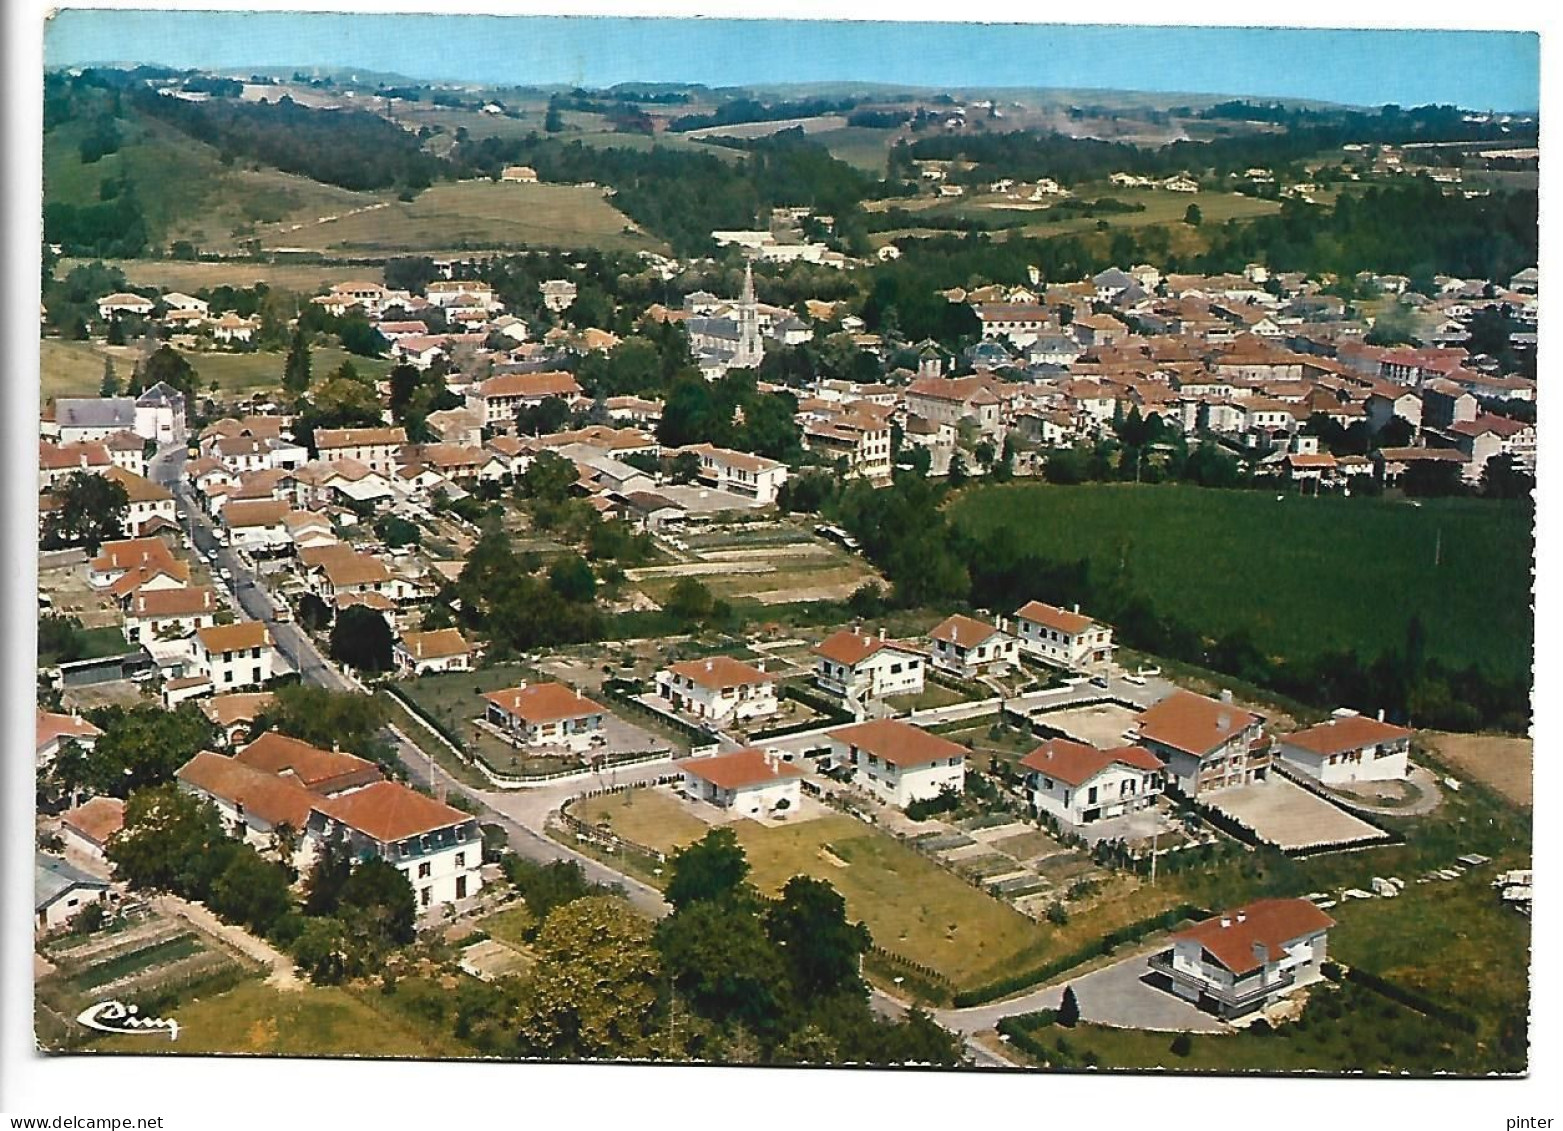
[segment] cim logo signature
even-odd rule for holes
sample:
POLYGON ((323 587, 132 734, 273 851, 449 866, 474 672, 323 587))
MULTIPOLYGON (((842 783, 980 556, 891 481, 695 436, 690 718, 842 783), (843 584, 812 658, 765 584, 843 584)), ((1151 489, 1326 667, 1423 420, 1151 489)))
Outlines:
POLYGON ((137 1006, 112 1000, 98 1003, 81 1012, 76 1019, 82 1025, 104 1032, 137 1035, 145 1035, 166 1032, 171 1040, 177 1040, 180 1026, 176 1020, 141 1016, 137 1006))

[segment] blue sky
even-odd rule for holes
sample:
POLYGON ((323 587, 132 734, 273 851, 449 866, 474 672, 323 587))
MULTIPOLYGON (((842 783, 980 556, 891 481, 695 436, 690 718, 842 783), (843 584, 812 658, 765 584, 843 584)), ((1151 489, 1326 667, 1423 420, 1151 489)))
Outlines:
POLYGON ((300 66, 359 67, 418 78, 541 85, 559 83, 601 86, 627 81, 677 81, 720 85, 849 80, 946 87, 1043 87, 1193 92, 1318 99, 1359 104, 1445 102, 1476 109, 1535 110, 1539 104, 1539 37, 1511 32, 825 22, 607 18, 66 10, 50 21, 45 41, 46 66, 132 61, 196 68, 300 66))

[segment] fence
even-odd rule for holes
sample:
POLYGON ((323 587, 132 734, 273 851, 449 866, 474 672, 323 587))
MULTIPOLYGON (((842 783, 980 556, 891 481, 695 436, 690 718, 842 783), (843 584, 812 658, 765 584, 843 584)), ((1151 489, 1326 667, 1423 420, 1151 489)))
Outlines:
POLYGON ((952 999, 955 989, 948 977, 937 970, 877 944, 872 944, 864 958, 864 966, 899 986, 909 986, 920 997, 930 1002, 944 1004, 952 999))
POLYGON ((608 830, 579 819, 568 812, 569 806, 579 801, 601 796, 628 792, 635 789, 681 781, 683 775, 663 775, 651 781, 607 787, 582 793, 568 802, 557 812, 556 817, 563 826, 581 838, 616 851, 628 852, 643 856, 659 864, 665 863, 668 857, 665 852, 622 837, 608 830))
POLYGON ((616 681, 605 681, 600 690, 603 696, 631 710, 649 718, 683 736, 695 746, 710 743, 711 737, 707 732, 672 713, 663 711, 649 705, 625 689, 628 685, 621 684, 616 681))

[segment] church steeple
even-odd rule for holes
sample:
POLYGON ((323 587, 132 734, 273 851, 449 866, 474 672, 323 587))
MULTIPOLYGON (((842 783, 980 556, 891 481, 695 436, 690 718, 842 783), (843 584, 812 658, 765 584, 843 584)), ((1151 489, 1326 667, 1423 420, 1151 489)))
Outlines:
POLYGON ((763 359, 763 346, 759 327, 757 303, 752 276, 752 264, 746 261, 743 287, 737 305, 738 339, 731 365, 735 368, 753 368, 758 366, 763 359))

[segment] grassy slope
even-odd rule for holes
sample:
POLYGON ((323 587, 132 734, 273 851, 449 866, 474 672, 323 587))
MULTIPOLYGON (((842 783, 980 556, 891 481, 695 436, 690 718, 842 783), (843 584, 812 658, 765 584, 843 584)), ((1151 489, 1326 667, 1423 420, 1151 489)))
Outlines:
POLYGON ((1327 649, 1353 649, 1367 658, 1403 646, 1408 619, 1418 612, 1427 630, 1428 654, 1461 666, 1475 662, 1510 676, 1528 671, 1531 635, 1529 520, 1522 510, 1478 500, 1427 500, 1419 507, 1392 501, 1288 496, 1280 502, 1272 492, 1213 491, 1177 486, 1090 485, 1070 488, 1019 485, 977 488, 955 504, 956 521, 978 534, 1006 525, 1021 543, 1054 560, 1090 559, 1099 579, 1125 563, 1134 585, 1158 607, 1211 635, 1246 627, 1271 654, 1312 654, 1327 649), (1432 563, 1441 536, 1441 565, 1432 563))
MULTIPOLYGON (((269 287, 310 295, 326 290, 334 283, 351 280, 383 281, 383 271, 379 267, 247 262, 200 262, 173 260, 120 260, 102 261, 123 272, 131 286, 151 286, 190 293, 223 285, 244 287, 263 282, 269 287)), ((65 258, 61 260, 56 273, 61 278, 74 267, 86 264, 90 260, 65 258)))

